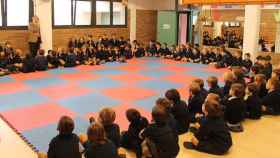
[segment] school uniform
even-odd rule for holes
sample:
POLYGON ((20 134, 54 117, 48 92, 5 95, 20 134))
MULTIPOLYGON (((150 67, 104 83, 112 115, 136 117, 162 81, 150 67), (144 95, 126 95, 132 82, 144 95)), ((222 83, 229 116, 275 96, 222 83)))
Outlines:
POLYGON ((197 54, 194 53, 192 54, 191 59, 194 63, 200 63, 200 52, 195 53, 197 54))
POLYGON ((271 78, 272 70, 273 69, 271 64, 269 64, 265 66, 261 69, 260 69, 259 73, 262 74, 264 74, 265 75, 267 80, 271 78))
POLYGON ((143 140, 139 138, 139 134, 142 130, 148 126, 148 120, 144 117, 140 117, 140 118, 129 123, 128 131, 123 132, 121 138, 121 147, 123 147, 127 149, 130 149, 136 152, 137 158, 140 157, 141 157, 141 152, 142 152, 141 148, 141 144, 143 141, 143 140))
POLYGON ((210 63, 210 59, 209 61, 210 57, 209 53, 205 54, 202 54, 201 52, 201 56, 200 60, 202 64, 209 64, 210 63))
POLYGON ((104 144, 100 144, 93 142, 88 141, 83 144, 85 150, 84 154, 85 158, 119 158, 116 146, 110 140, 106 140, 104 144))
POLYGON ((37 71, 44 71, 48 69, 48 61, 46 57, 42 55, 39 55, 35 57, 35 66, 37 71))
POLYGON ((222 56, 222 57, 220 61, 219 61, 217 66, 219 67, 217 68, 222 68, 230 66, 232 63, 231 55, 227 53, 223 55, 222 56))
POLYGON ((221 88, 217 85, 216 86, 210 87, 209 91, 207 92, 212 93, 219 95, 221 97, 223 97, 223 93, 221 88))
POLYGON ((242 98, 232 97, 227 98, 223 104, 224 106, 225 104, 225 111, 224 116, 225 114, 225 119, 229 124, 234 125, 236 125, 242 123, 240 122, 244 120, 246 111, 246 106, 242 98))
POLYGON ((87 53, 85 52, 79 52, 77 55, 77 62, 78 60, 80 64, 85 64, 88 59, 87 53))
POLYGON ((64 53, 60 53, 58 57, 59 61, 62 61, 63 63, 60 62, 60 65, 63 66, 64 66, 66 61, 67 55, 67 53, 63 52, 64 53))
POLYGON ((192 50, 190 49, 185 49, 186 55, 185 57, 189 60, 192 58, 193 54, 192 50))
POLYGON ((217 61, 216 56, 217 55, 213 52, 210 52, 209 55, 209 59, 210 63, 215 62, 217 61))
POLYGON ((250 70, 253 64, 251 60, 247 60, 245 58, 242 62, 242 64, 247 70, 248 72, 250 70))
POLYGON ((77 44, 77 48, 81 49, 85 44, 85 42, 80 42, 80 40, 77 44))
POLYGON ((275 90, 273 91, 268 93, 262 100, 262 105, 264 105, 267 109, 267 113, 269 114, 276 115, 280 115, 280 90, 275 90))
POLYGON ((188 101, 188 111, 190 115, 191 120, 193 123, 195 119, 195 115, 198 113, 202 114, 202 106, 204 102, 204 100, 203 96, 201 96, 200 92, 199 94, 191 96, 188 101))
POLYGON ((176 141, 176 137, 173 132, 171 128, 165 123, 155 123, 151 124, 145 129, 141 135, 145 138, 149 138, 155 145, 158 152, 158 157, 161 158, 175 158, 177 155, 179 151, 179 148, 178 141, 176 141))
POLYGON ((154 56, 155 56, 155 55, 157 51, 156 47, 155 46, 151 46, 147 48, 147 51, 149 55, 154 56))
POLYGON ((109 125, 105 125, 104 127, 106 134, 107 138, 113 142, 116 147, 119 147, 120 145, 120 129, 118 125, 116 124, 113 124, 109 125))
POLYGON ((200 94, 203 99, 204 100, 205 100, 208 94, 208 91, 204 88, 202 88, 200 92, 200 94))
POLYGON ((249 96, 245 101, 247 111, 246 109, 246 117, 252 119, 260 119, 262 113, 261 108, 261 99, 256 95, 251 95, 253 96, 249 96))
POLYGON ((189 121, 190 115, 189 117, 188 110, 187 112, 188 107, 185 101, 178 101, 180 102, 175 102, 170 110, 171 113, 174 117, 177 123, 177 128, 178 134, 182 134, 188 131, 190 121, 189 123, 189 121))
POLYGON ((264 82, 263 85, 262 83, 258 89, 258 95, 261 99, 265 97, 268 93, 268 90, 266 89, 266 85, 264 82))
POLYGON ((60 63, 59 62, 59 58, 55 55, 48 55, 47 57, 48 63, 52 65, 54 67, 52 68, 56 68, 59 67, 60 63))
POLYGON ((135 55, 136 59, 137 58, 145 56, 145 52, 144 48, 138 47, 140 48, 136 48, 135 55))
POLYGON ((123 52, 124 57, 127 59, 131 59, 133 57, 131 49, 125 49, 123 52))
POLYGON ((199 144, 194 148, 199 151, 209 153, 209 154, 222 155, 226 153, 230 148, 232 145, 232 140, 231 135, 227 127, 223 118, 217 117, 213 117, 207 116, 206 118, 201 125, 197 133, 195 133, 195 137, 199 140, 199 144))
POLYGON ((167 48, 163 48, 163 51, 162 56, 166 57, 167 56, 171 56, 172 54, 172 52, 168 49, 170 48, 165 47, 167 48))
POLYGON ((47 154, 48 154, 48 158, 80 158, 82 157, 80 151, 79 141, 79 137, 77 135, 73 134, 68 134, 70 135, 58 135, 51 140, 47 154))
POLYGON ((243 66, 243 62, 241 57, 239 58, 233 57, 232 60, 232 62, 231 66, 237 66, 242 67, 243 66))
POLYGON ((21 71, 24 73, 28 73, 37 71, 36 70, 36 62, 34 58, 30 56, 29 58, 25 58, 23 61, 23 65, 21 71))
POLYGON ((77 59, 77 55, 73 52, 69 52, 66 57, 65 64, 64 66, 67 67, 73 67, 77 65, 76 63, 78 58, 77 59))

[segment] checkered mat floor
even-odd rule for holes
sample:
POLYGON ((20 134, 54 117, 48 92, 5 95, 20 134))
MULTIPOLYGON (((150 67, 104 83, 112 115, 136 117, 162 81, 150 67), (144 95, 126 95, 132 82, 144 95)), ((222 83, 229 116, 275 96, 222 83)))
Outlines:
POLYGON ((177 88, 185 100, 188 96, 187 85, 195 78, 201 78, 205 79, 211 75, 218 76, 221 81, 222 74, 227 70, 221 69, 218 70, 206 65, 188 63, 188 64, 156 58, 143 58, 139 59, 133 59, 125 63, 109 63, 98 66, 81 66, 73 68, 67 68, 55 69, 44 72, 39 72, 28 74, 18 74, 6 76, 0 78, 0 114, 34 149, 47 152, 49 140, 57 134, 56 128, 58 120, 62 115, 68 115, 74 118, 75 122, 75 133, 85 132, 89 124, 87 119, 91 116, 97 116, 97 112, 104 106, 109 106, 116 110, 117 116, 116 122, 120 125, 121 129, 127 129, 128 123, 125 117, 125 111, 129 108, 136 108, 144 115, 150 119, 150 113, 155 101, 158 97, 163 96, 166 90, 172 88, 177 88))

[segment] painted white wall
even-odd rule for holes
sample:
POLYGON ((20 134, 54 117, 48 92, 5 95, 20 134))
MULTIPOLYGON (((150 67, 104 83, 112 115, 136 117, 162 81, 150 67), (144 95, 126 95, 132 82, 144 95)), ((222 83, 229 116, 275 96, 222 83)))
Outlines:
POLYGON ((39 17, 40 21, 40 27, 42 42, 41 48, 47 50, 45 51, 52 49, 52 6, 52 2, 51 0, 47 1, 38 0, 34 0, 35 4, 35 15, 37 15, 39 17))

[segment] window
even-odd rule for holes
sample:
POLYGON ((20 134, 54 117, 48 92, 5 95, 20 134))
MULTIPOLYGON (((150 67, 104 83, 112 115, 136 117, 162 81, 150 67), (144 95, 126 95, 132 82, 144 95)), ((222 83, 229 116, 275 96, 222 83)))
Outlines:
POLYGON ((126 26, 127 19, 127 6, 123 5, 122 0, 53 0, 53 25, 59 27, 69 26, 73 27, 78 26, 97 26, 101 27, 112 26, 126 26))
POLYGON ((75 6, 76 4, 75 19, 75 25, 90 25, 91 23, 92 5, 91 1, 76 1, 75 6))
POLYGON ((2 26, 2 2, 0 0, 0 26, 2 26))
POLYGON ((27 26, 29 23, 29 0, 7 0, 7 26, 27 26))
POLYGON ((96 1, 96 25, 110 25, 110 2, 108 1, 96 1))
POLYGON ((126 21, 126 7, 120 2, 113 2, 113 25, 125 25, 126 21))
POLYGON ((72 0, 54 0, 54 25, 71 25, 72 23, 72 0))

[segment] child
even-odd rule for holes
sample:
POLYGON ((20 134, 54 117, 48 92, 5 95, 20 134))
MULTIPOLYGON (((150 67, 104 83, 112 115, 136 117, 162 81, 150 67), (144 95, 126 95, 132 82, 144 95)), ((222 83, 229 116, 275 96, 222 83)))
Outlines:
POLYGON ((32 56, 31 54, 26 54, 25 58, 24 58, 22 67, 21 71, 24 73, 26 73, 35 72, 36 70, 36 65, 35 67, 36 63, 35 60, 32 56))
POLYGON ((196 63, 200 63, 200 53, 199 49, 195 48, 193 48, 192 52, 193 52, 191 57, 190 60, 191 62, 196 63))
POLYGON ((167 43, 163 43, 163 53, 160 55, 163 57, 169 59, 171 58, 172 53, 168 47, 168 44, 167 43))
POLYGON ((129 109, 126 111, 126 115, 127 119, 130 123, 128 129, 128 131, 122 132, 121 142, 121 146, 125 148, 130 149, 136 152, 137 158, 141 158, 141 152, 142 152, 141 148, 141 144, 143 140, 139 138, 139 134, 142 130, 148 126, 148 121, 145 117, 141 116, 140 112, 135 109, 129 109))
POLYGON ((243 67, 242 52, 240 51, 236 51, 238 52, 235 52, 233 56, 231 65, 229 66, 233 67, 234 66, 243 67))
POLYGON ((156 44, 156 51, 155 56, 158 57, 160 57, 163 53, 164 55, 164 51, 161 47, 161 45, 158 41, 156 44))
POLYGON ((64 67, 74 67, 78 64, 78 60, 77 55, 75 51, 76 51, 76 47, 75 49, 71 48, 70 48, 68 53, 67 53, 64 67))
POLYGON ((173 132, 176 137, 177 140, 178 138, 178 134, 179 134, 177 129, 178 129, 177 121, 176 120, 172 114, 171 111, 171 103, 168 99, 164 98, 159 98, 158 100, 157 98, 156 105, 157 106, 158 106, 162 108, 166 109, 167 115, 166 122, 173 131, 173 132))
POLYGON ((242 64, 246 71, 246 73, 249 73, 251 68, 253 64, 251 60, 251 55, 248 53, 247 52, 244 56, 244 58, 242 62, 242 64))
POLYGON ((44 71, 48 69, 48 61, 46 57, 45 56, 45 51, 41 49, 39 51, 38 49, 38 54, 35 59, 35 66, 37 71, 44 71))
POLYGON ((104 127, 100 124, 96 123, 94 123, 90 125, 87 131, 87 133, 88 141, 84 143, 85 151, 84 155, 85 157, 86 158, 117 158, 119 157, 118 154, 116 146, 111 141, 107 139, 104 127))
POLYGON ((210 56, 209 53, 207 49, 208 48, 203 48, 201 52, 201 56, 200 60, 202 64, 209 64, 210 62, 209 58, 210 60, 210 56))
POLYGON ((58 57, 57 58, 57 53, 55 51, 49 50, 48 53, 47 57, 48 63, 48 67, 51 68, 58 68, 60 64, 58 57))
POLYGON ((204 101, 205 98, 202 98, 200 91, 201 91, 199 84, 195 83, 191 83, 189 89, 190 94, 188 102, 188 111, 190 114, 191 121, 194 122, 195 120, 195 116, 199 114, 202 114, 202 105, 204 101))
POLYGON ((203 99, 205 99, 207 97, 208 93, 208 92, 204 87, 204 81, 201 79, 196 79, 192 81, 198 84, 199 84, 200 88, 200 93, 203 99))
MULTIPOLYGON (((166 124, 167 113, 165 109, 158 106, 155 106, 152 111, 152 113, 153 123, 151 124, 145 129, 140 133, 140 137, 145 139, 146 144, 154 144, 155 149, 152 152, 150 149, 149 156, 145 156, 147 155, 144 151, 144 156, 148 157, 156 157, 156 155, 160 158, 175 158, 177 155, 179 151, 179 147, 178 140, 177 142, 171 128, 166 124)), ((145 150, 144 146, 142 146, 142 150, 145 150)))
POLYGON ((280 69, 278 68, 277 68, 273 70, 272 74, 272 78, 276 78, 280 80, 280 69))
POLYGON ((7 67, 9 63, 9 58, 5 55, 4 51, 1 51, 0 54, 0 76, 5 76, 3 75, 9 74, 8 67, 7 67))
POLYGON ((170 101, 172 105, 170 111, 172 115, 173 115, 177 122, 177 130, 179 134, 182 134, 188 131, 189 125, 189 115, 187 109, 187 104, 183 101, 181 99, 179 92, 175 89, 170 89, 165 93, 165 97, 170 101))
POLYGON ((155 55, 157 50, 155 45, 155 41, 151 40, 149 43, 149 45, 146 49, 148 56, 154 56, 155 55))
POLYGON ((103 108, 99 113, 99 121, 104 127, 106 134, 107 138, 111 140, 115 145, 117 147, 121 146, 120 145, 120 130, 119 125, 118 125, 114 123, 116 116, 116 114, 114 110, 110 108, 103 108))
POLYGON ((217 61, 216 67, 219 68, 224 68, 230 66, 232 63, 232 57, 230 53, 225 50, 222 50, 221 52, 221 56, 222 56, 220 61, 218 63, 217 61))
POLYGON ((75 158, 80 158, 82 157, 81 152, 82 154, 81 146, 79 141, 79 137, 75 134, 73 133, 74 127, 74 122, 71 117, 66 116, 64 116, 60 118, 57 129, 59 132, 59 134, 50 141, 48 152, 48 158, 56 158, 60 157, 75 158))
POLYGON ((257 85, 258 95, 261 99, 267 95, 268 91, 266 88, 266 76, 262 74, 258 74, 255 76, 254 83, 257 85))
POLYGON ((134 54, 136 58, 139 58, 145 56, 145 51, 143 47, 139 47, 141 46, 138 44, 136 44, 136 49, 134 50, 134 54))
POLYGON ((202 124, 200 126, 197 133, 192 137, 191 142, 185 142, 184 145, 186 148, 195 149, 199 151, 208 153, 210 154, 221 155, 225 154, 230 148, 232 145, 232 140, 231 135, 226 126, 225 122, 223 118, 223 114, 222 109, 218 101, 213 100, 209 100, 204 103, 203 108, 203 112, 206 117, 202 124))
POLYGON ((211 77, 208 77, 207 81, 209 89, 208 93, 209 92, 210 93, 214 93, 220 96, 221 98, 223 95, 222 90, 220 88, 218 84, 218 78, 214 76, 209 76, 211 77))
POLYGON ((263 73, 266 77, 267 80, 271 78, 272 71, 273 67, 272 69, 271 58, 271 56, 268 55, 264 57, 264 68, 262 72, 260 73, 263 73))
POLYGON ((280 83, 278 79, 276 78, 272 78, 270 79, 269 79, 266 85, 267 89, 268 89, 268 93, 262 100, 262 111, 266 114, 275 115, 279 115, 280 113, 280 83))
POLYGON ((259 97, 258 96, 257 85, 255 83, 251 83, 247 85, 245 92, 246 94, 244 100, 245 100, 246 108, 246 117, 252 119, 260 119, 261 115, 261 101, 259 97))
POLYGON ((230 130, 234 132, 241 132, 243 131, 243 127, 241 123, 241 121, 243 121, 245 117, 246 110, 246 106, 243 99, 244 93, 244 88, 242 84, 235 83, 234 85, 233 83, 229 92, 229 97, 224 101, 223 105, 225 105, 225 119, 230 130))
POLYGON ((233 73, 229 71, 227 73, 226 71, 223 75, 223 77, 225 84, 223 88, 222 87, 223 94, 222 98, 228 95, 229 93, 229 91, 231 87, 232 83, 234 83, 235 79, 233 73))

